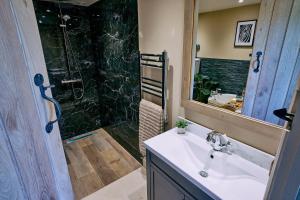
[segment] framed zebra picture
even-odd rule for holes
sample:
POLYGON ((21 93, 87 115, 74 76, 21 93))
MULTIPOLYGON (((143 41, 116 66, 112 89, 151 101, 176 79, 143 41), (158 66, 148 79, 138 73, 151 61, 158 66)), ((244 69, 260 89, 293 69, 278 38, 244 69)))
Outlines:
POLYGON ((251 20, 247 21, 238 21, 237 23, 235 39, 234 46, 237 47, 251 47, 253 46, 255 30, 256 28, 256 24, 257 20, 251 20))

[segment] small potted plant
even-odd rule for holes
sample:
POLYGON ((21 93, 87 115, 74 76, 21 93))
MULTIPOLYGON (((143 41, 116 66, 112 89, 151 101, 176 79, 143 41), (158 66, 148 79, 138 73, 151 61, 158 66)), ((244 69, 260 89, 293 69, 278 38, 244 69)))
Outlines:
POLYGON ((185 120, 179 120, 176 122, 177 132, 179 134, 184 134, 186 131, 186 127, 188 126, 188 122, 185 120))

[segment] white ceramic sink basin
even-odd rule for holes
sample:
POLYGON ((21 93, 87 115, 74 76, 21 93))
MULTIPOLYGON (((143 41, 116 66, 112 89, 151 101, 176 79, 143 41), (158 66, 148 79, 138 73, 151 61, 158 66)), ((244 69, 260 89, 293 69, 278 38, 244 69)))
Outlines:
POLYGON ((215 152, 210 146, 206 144, 202 144, 204 148, 201 148, 199 144, 195 144, 195 142, 185 138, 183 143, 187 143, 189 149, 192 150, 189 152, 196 155, 193 155, 194 159, 199 159, 195 161, 195 165, 199 168, 197 169, 202 169, 207 172, 208 172, 208 176, 213 178, 220 179, 229 178, 227 179, 235 178, 233 179, 243 178, 247 176, 251 176, 251 174, 240 166, 235 165, 236 161, 232 160, 235 159, 239 160, 240 157, 238 157, 234 154, 230 155, 225 153, 219 152, 215 152), (198 152, 203 152, 200 157, 198 152))
MULTIPOLYGON (((220 152, 214 152, 213 160, 210 156, 213 148, 208 144, 204 138, 194 133, 188 132, 184 135, 180 135, 176 133, 176 128, 169 131, 153 138, 145 142, 147 149, 148 149, 159 157, 208 194, 215 199, 242 200, 250 199, 253 200, 263 199, 268 179, 268 170, 265 169, 233 153, 232 155, 220 152), (208 177, 203 177, 198 173, 204 169, 208 173, 208 177)), ((203 131, 208 132, 210 131, 204 127, 203 131)))
POLYGON ((211 96, 213 97, 209 97, 208 102, 208 103, 213 105, 222 106, 228 103, 235 98, 236 98, 236 95, 234 94, 218 94, 216 95, 211 96))

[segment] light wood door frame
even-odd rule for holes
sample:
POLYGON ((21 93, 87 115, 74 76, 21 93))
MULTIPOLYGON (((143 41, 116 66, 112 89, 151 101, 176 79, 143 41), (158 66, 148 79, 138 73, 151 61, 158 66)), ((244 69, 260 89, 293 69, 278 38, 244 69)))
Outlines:
MULTIPOLYGON (((282 140, 277 151, 277 155, 275 160, 274 167, 271 172, 270 180, 268 184, 267 190, 265 194, 265 199, 271 199, 269 200, 278 199, 300 199, 300 156, 299 158, 300 152, 300 77, 298 77, 297 89, 294 94, 292 104, 289 109, 289 113, 295 113, 295 116, 292 125, 290 133, 285 136, 282 140)), ((290 25, 295 26, 295 23, 298 23, 298 19, 300 14, 300 0, 295 0, 295 5, 291 17, 292 19, 290 25)), ((297 65, 300 66, 300 56, 298 56, 297 65)))
MULTIPOLYGON (((265 199, 272 200, 291 199, 295 200, 300 198, 300 152, 300 98, 298 98, 295 106, 297 111, 293 121, 292 128, 289 134, 287 134, 280 144, 274 165, 275 166, 271 173, 270 180, 265 195, 265 199)), ((298 97, 300 92, 297 93, 298 97)))
MULTIPOLYGON (((1 73, 0 78, 0 91, 1 95, 0 102, 0 176, 1 180, 6 180, 5 185, 0 187, 0 198, 15 199, 57 199, 70 200, 74 198, 66 161, 64 153, 58 125, 56 123, 51 134, 47 134, 45 130, 45 125, 50 119, 55 117, 53 106, 41 98, 40 92, 33 82, 33 78, 36 73, 42 73, 45 79, 45 85, 49 84, 48 77, 32 0, 2 0, 0 8, 0 69, 1 73)), ((47 96, 52 96, 51 91, 47 91, 47 96)))

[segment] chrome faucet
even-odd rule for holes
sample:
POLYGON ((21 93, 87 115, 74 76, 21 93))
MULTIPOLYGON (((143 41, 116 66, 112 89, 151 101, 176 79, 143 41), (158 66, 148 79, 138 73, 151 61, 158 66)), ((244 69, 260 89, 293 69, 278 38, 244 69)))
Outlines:
POLYGON ((221 90, 220 88, 216 88, 216 89, 214 92, 212 89, 210 96, 214 98, 214 100, 216 100, 216 96, 222 95, 221 90))
POLYGON ((231 146, 231 144, 228 138, 225 134, 222 134, 216 131, 210 131, 212 132, 208 133, 206 140, 208 141, 213 148, 213 150, 223 152, 229 154, 231 154, 230 148, 231 146))
POLYGON ((218 95, 222 95, 221 91, 223 90, 220 88, 216 88, 216 90, 212 90, 211 92, 211 96, 218 95))

